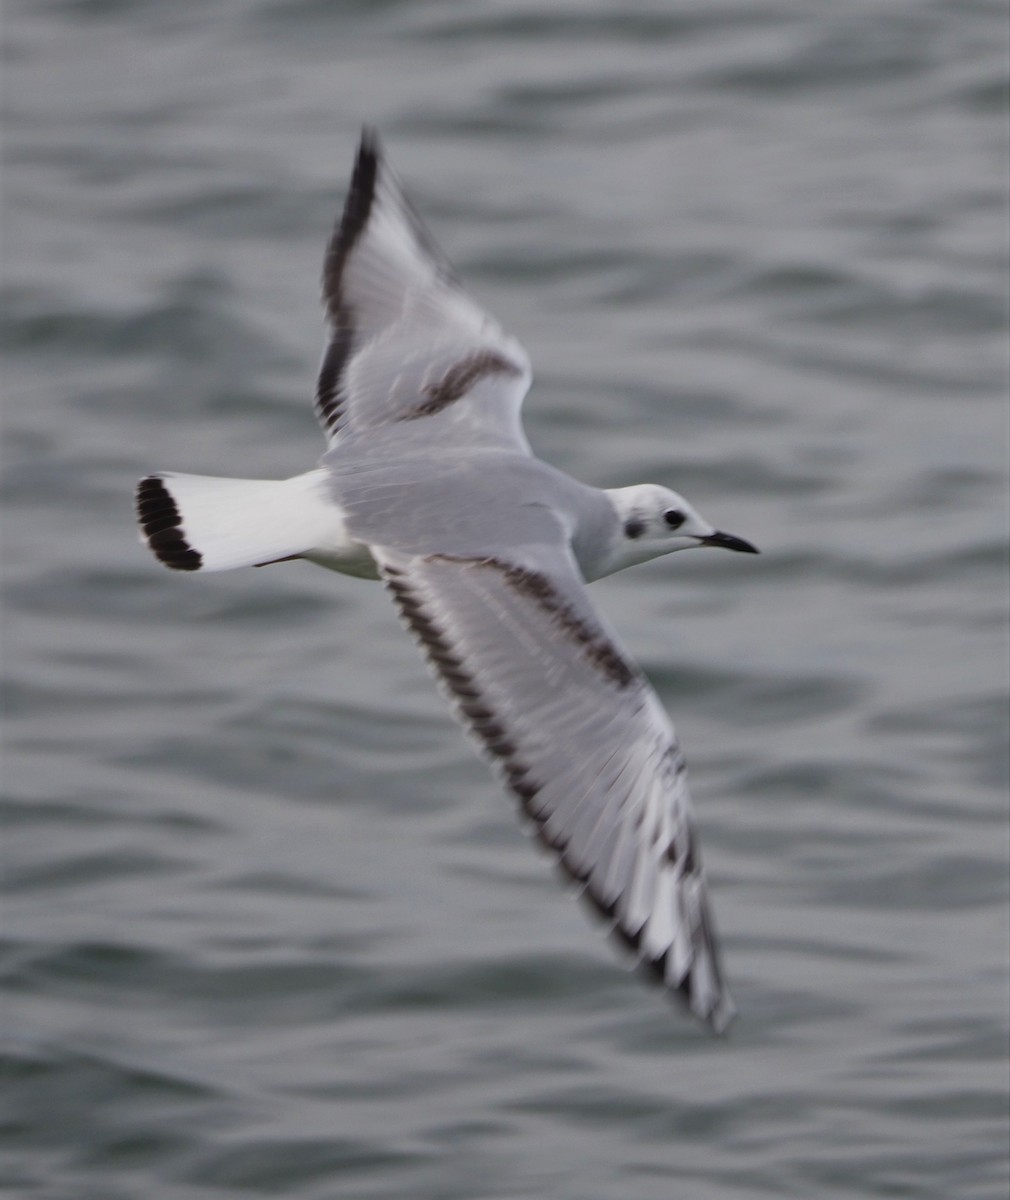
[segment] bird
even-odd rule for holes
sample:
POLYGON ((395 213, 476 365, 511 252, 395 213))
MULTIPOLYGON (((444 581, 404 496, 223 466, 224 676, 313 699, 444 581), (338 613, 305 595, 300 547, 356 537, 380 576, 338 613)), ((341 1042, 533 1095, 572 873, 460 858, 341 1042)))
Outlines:
POLYGON ((315 410, 328 444, 316 468, 284 480, 229 478, 161 471, 141 478, 135 496, 141 538, 164 566, 182 572, 207 572, 304 560, 338 572, 382 582, 457 717, 515 801, 523 822, 637 967, 711 1029, 724 1032, 736 1011, 724 978, 679 741, 654 689, 590 599, 587 583, 669 553, 708 546, 756 555, 754 544, 713 527, 680 493, 653 483, 602 490, 578 481, 533 455, 519 413, 533 376, 527 352, 469 294, 407 197, 372 128, 363 128, 343 209, 326 246, 321 282, 327 337, 317 379, 315 410))

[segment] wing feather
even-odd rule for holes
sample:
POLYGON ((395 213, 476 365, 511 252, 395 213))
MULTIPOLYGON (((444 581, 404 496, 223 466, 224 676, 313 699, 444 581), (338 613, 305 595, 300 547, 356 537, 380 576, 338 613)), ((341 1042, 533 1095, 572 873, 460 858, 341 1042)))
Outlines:
POLYGON ((518 413, 532 377, 527 354, 466 292, 407 199, 400 184, 383 157, 375 133, 364 130, 343 213, 334 230, 324 258, 322 290, 330 337, 318 372, 316 413, 330 441, 400 421, 432 418, 438 425, 431 433, 444 442, 448 429, 476 441, 490 439, 528 452, 518 413))
POLYGON ((555 547, 550 555, 528 551, 522 564, 496 559, 411 554, 373 547, 382 574, 407 626, 418 640, 456 712, 514 794, 536 834, 643 966, 718 1031, 728 1023, 734 1010, 722 980, 699 852, 696 846, 682 757, 668 720, 648 682, 593 610, 573 560, 555 547))

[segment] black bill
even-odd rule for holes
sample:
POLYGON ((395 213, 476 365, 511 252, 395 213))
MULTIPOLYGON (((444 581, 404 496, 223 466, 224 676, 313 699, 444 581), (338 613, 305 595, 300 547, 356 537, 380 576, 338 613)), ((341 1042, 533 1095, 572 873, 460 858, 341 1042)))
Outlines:
POLYGON ((741 538, 721 531, 717 531, 713 534, 698 539, 701 545, 719 547, 730 550, 753 554, 761 553, 756 546, 741 538))

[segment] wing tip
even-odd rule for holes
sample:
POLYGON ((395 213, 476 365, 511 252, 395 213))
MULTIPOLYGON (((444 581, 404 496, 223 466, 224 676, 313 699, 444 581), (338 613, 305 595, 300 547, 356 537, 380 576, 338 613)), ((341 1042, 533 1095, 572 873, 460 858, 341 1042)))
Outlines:
POLYGON ((698 983, 699 963, 695 962, 679 983, 673 986, 658 973, 657 964, 646 962, 641 965, 647 970, 657 984, 664 987, 671 998, 682 1008, 711 1029, 713 1033, 721 1036, 726 1034, 736 1015, 737 1009, 728 992, 722 986, 714 991, 701 990, 698 983))
POLYGON ((355 162, 341 217, 336 225, 324 258, 323 281, 323 297, 332 315, 340 304, 340 287, 344 264, 366 225, 372 210, 382 159, 382 149, 375 127, 364 125, 361 131, 355 162))
POLYGON ((375 159, 377 163, 382 157, 381 143, 376 126, 366 122, 362 126, 359 141, 358 157, 359 161, 364 157, 369 157, 375 159))
POLYGON ((719 1035, 726 1033, 736 1014, 736 1008, 723 983, 716 944, 712 938, 698 946, 680 977, 671 974, 669 949, 658 957, 651 957, 642 946, 645 925, 633 934, 622 926, 618 915, 619 901, 606 906, 589 884, 581 894, 592 914, 610 924, 609 939, 622 953, 632 956, 631 969, 643 982, 662 989, 671 1000, 719 1035))
POLYGON ((353 199, 358 198, 366 202, 364 220, 366 220, 374 195, 376 183, 383 160, 383 154, 380 140, 375 127, 366 124, 362 126, 354 168, 352 174, 345 211, 353 199))
POLYGON ((667 954, 658 959, 640 958, 634 968, 637 974, 646 981, 663 989, 678 1008, 685 1010, 716 1034, 724 1035, 735 1018, 737 1010, 728 992, 721 986, 713 990, 705 988, 700 982, 706 971, 697 959, 691 964, 682 978, 674 983, 668 978, 666 968, 667 954))
POLYGON ((383 156, 378 133, 372 125, 364 124, 361 130, 356 158, 342 213, 335 225, 324 255, 321 281, 323 302, 331 328, 331 339, 324 354, 316 388, 316 411, 325 432, 332 439, 340 422, 342 402, 341 390, 343 373, 354 342, 354 317, 343 296, 343 276, 348 259, 367 225, 372 212, 383 156))

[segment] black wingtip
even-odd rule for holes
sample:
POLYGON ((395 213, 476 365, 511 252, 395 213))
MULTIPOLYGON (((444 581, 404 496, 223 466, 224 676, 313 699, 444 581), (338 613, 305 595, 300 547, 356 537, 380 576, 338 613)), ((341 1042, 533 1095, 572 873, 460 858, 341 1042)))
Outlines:
POLYGON ((376 128, 364 124, 361 133, 345 211, 345 217, 353 199, 357 198, 358 202, 364 201, 367 206, 365 216, 370 206, 382 157, 382 148, 376 128))
POLYGON ((338 233, 338 243, 346 256, 367 221, 373 201, 380 160, 380 152, 375 132, 365 127, 362 134, 338 233))
POLYGON ((161 477, 155 475, 146 477, 139 482, 136 491, 136 506, 137 518, 147 544, 158 560, 171 569, 187 571, 198 571, 202 565, 202 555, 188 544, 181 530, 181 516, 175 501, 161 477))
POLYGON ((372 209, 381 160, 381 151, 377 134, 373 128, 366 125, 362 130, 351 180, 341 217, 334 230, 325 254, 323 272, 323 296, 331 322, 336 328, 341 322, 341 281, 344 267, 354 245, 367 223, 372 209))
POLYGON ((376 127, 367 123, 362 125, 358 154, 359 160, 364 154, 377 160, 382 158, 381 142, 376 127))

